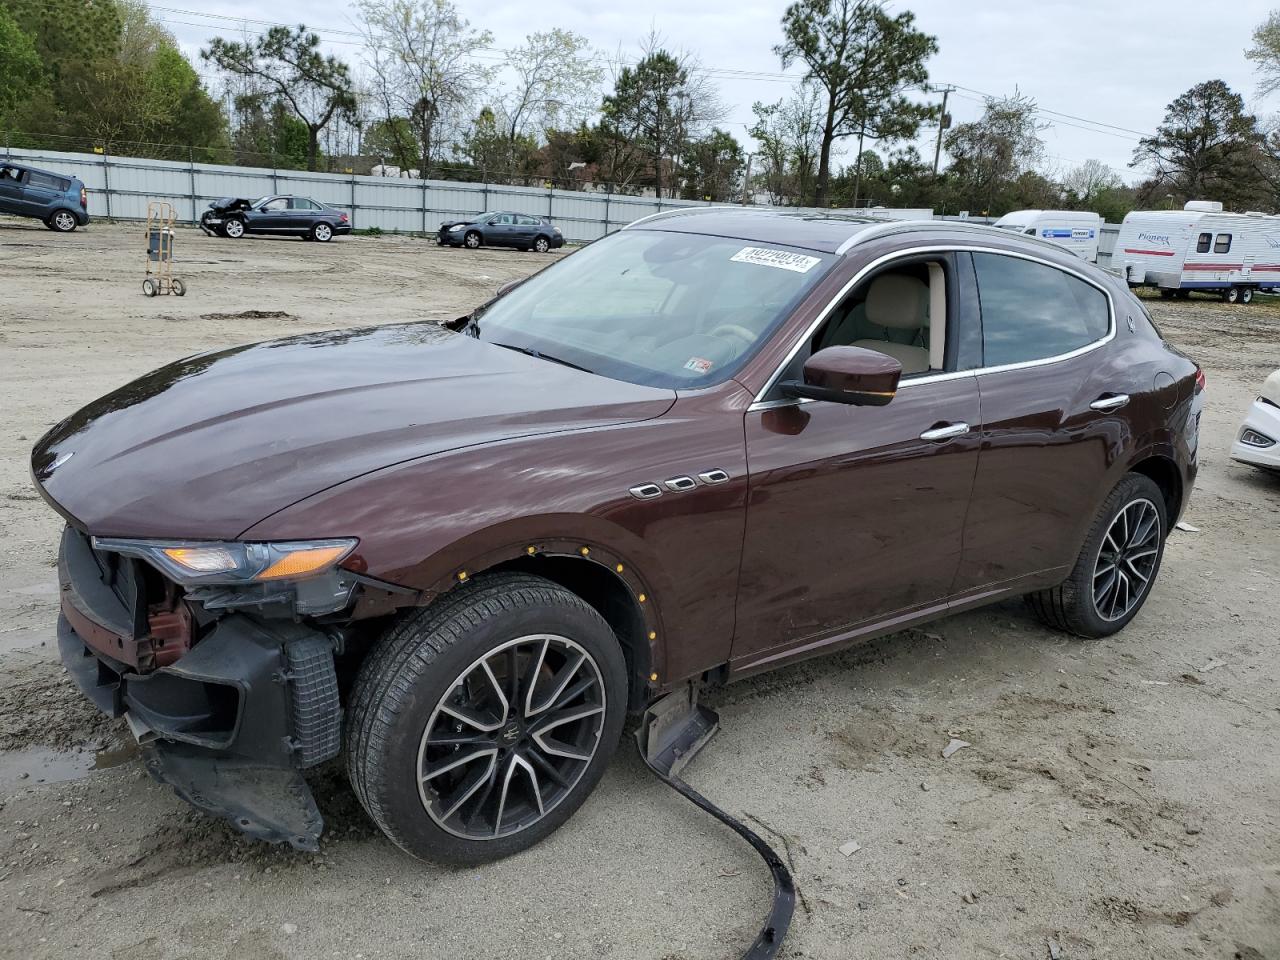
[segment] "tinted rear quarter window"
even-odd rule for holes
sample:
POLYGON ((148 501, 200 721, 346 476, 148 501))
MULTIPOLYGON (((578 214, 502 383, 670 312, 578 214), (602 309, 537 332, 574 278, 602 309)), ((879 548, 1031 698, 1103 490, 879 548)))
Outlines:
POLYGON ((42 187, 64 192, 69 188, 70 184, 69 180, 57 176, 36 171, 31 171, 29 175, 28 185, 42 187))
POLYGON ((984 367, 1045 359, 1074 351, 1106 336, 1110 326, 1110 311, 1107 296, 1096 287, 1060 269, 1033 261, 996 254, 974 253, 973 259, 977 277, 983 329, 984 367))
POLYGON ((1201 253, 1209 252, 1212 238, 1210 233, 1206 232, 1199 234, 1196 248, 1196 252, 1201 253))
POLYGON ((1228 233, 1226 234, 1218 234, 1214 246, 1214 253, 1226 253, 1230 251, 1232 239, 1232 235, 1228 233))

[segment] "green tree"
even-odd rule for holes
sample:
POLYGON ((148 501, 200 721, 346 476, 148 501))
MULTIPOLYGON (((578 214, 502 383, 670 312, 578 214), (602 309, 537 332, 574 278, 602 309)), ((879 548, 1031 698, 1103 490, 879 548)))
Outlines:
POLYGON ((763 165, 758 178, 774 204, 804 205, 811 199, 821 143, 823 111, 818 88, 807 81, 797 86, 791 97, 768 105, 757 102, 752 108, 757 120, 748 131, 760 146, 757 156, 763 165))
POLYGON ((31 36, 24 32, 6 10, 0 7, 0 124, 12 124, 19 119, 20 111, 36 97, 37 93, 46 91, 46 78, 42 62, 31 36))
POLYGON ((719 119, 723 112, 714 89, 695 63, 686 55, 675 55, 660 47, 658 38, 652 35, 645 41, 645 54, 634 67, 624 67, 616 79, 613 92, 603 98, 601 131, 607 136, 633 148, 645 161, 658 197, 675 194, 674 168, 685 147, 708 125, 719 119))
POLYGON ((743 169, 745 157, 741 146, 731 134, 719 128, 714 128, 706 136, 692 142, 685 150, 683 194, 685 198, 718 201, 729 201, 739 199, 741 195, 743 169))
POLYGON ((212 38, 209 48, 201 50, 201 57, 223 71, 258 83, 273 96, 274 102, 287 104, 292 113, 307 129, 307 170, 317 170, 320 133, 339 115, 351 116, 355 112, 356 102, 348 65, 333 56, 319 53, 319 36, 300 25, 294 29, 277 25, 252 42, 228 41, 220 37, 212 38))
POLYGON ((806 68, 805 78, 822 87, 826 101, 815 193, 815 204, 825 207, 829 186, 832 150, 836 140, 857 135, 859 156, 867 139, 893 142, 914 137, 923 121, 934 115, 934 107, 914 102, 904 94, 908 89, 923 87, 928 79, 925 61, 938 50, 936 39, 914 28, 915 18, 908 10, 891 17, 878 0, 798 0, 787 8, 782 19, 784 42, 774 48, 785 68, 802 61, 806 68))
POLYGON ((1253 45, 1245 52, 1245 56, 1254 62, 1256 72, 1260 75, 1259 94, 1264 97, 1280 90, 1280 9, 1270 13, 1265 21, 1256 28, 1253 34, 1253 45))
POLYGON ((493 42, 490 32, 473 29, 451 0, 363 0, 359 5, 368 51, 374 94, 382 109, 383 119, 405 118, 414 132, 412 148, 398 138, 392 142, 397 148, 395 162, 405 170, 417 166, 425 179, 431 166, 445 155, 449 137, 464 129, 479 96, 494 77, 495 68, 483 65, 473 55, 493 42))
POLYGON ((978 120, 956 126, 946 135, 945 146, 952 159, 950 175, 957 183, 965 204, 972 210, 994 211, 999 195, 1024 173, 1031 170, 1043 158, 1043 142, 1039 134, 1047 125, 1038 120, 1035 101, 1016 92, 1012 97, 987 98, 983 114, 978 120))
POLYGON ((522 137, 536 136, 565 122, 571 126, 589 117, 599 102, 599 89, 604 71, 592 58, 588 41, 578 34, 558 28, 530 34, 523 45, 507 51, 504 64, 515 83, 499 102, 505 134, 512 146, 512 159, 515 159, 517 141, 522 137))
POLYGON ((1134 152, 1130 166, 1151 168, 1156 182, 1180 199, 1218 199, 1241 210, 1247 208, 1265 191, 1259 171, 1262 155, 1263 141, 1254 116, 1245 112, 1243 99, 1219 79, 1198 84, 1172 101, 1154 136, 1143 138, 1134 152))
POLYGON ((118 50, 122 27, 120 11, 115 0, 0 0, 0 10, 7 12, 22 30, 32 38, 36 50, 56 89, 65 66, 94 62, 106 58, 114 58, 118 50))

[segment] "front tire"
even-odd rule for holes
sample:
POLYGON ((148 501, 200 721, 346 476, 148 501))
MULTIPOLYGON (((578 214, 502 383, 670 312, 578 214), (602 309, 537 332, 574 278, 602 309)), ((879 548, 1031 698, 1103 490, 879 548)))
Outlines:
POLYGON ((1168 529, 1166 507, 1162 491, 1149 477, 1131 472, 1124 476, 1104 502, 1068 579, 1058 586, 1027 596, 1030 607, 1046 625, 1089 639, 1112 635, 1129 623, 1142 607, 1158 574, 1168 529))
POLYGON ((223 232, 226 237, 232 239, 239 239, 243 237, 246 231, 244 221, 237 217, 231 217, 226 220, 223 225, 223 232))
POLYGON ((403 620, 379 640, 363 662, 351 695, 346 747, 347 770, 356 795, 373 820, 393 842, 415 857, 447 864, 474 865, 506 857, 536 844, 565 822, 597 784, 619 740, 626 710, 626 671, 622 651, 610 627, 594 609, 568 590, 542 578, 517 573, 479 577, 403 620))
POLYGON ((468 231, 464 238, 464 245, 469 249, 478 249, 482 244, 482 237, 480 233, 476 231, 468 231))

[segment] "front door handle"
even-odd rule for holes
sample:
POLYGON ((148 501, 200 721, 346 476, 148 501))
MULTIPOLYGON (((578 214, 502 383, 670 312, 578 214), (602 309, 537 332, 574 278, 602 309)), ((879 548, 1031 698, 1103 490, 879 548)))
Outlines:
POLYGON ((920 439, 927 441, 942 441, 967 434, 970 429, 968 423, 957 422, 930 429, 920 434, 920 439))
POLYGON ((1124 406, 1128 403, 1130 398, 1127 394, 1111 394, 1102 397, 1094 401, 1090 405, 1091 409, 1098 411, 1110 411, 1118 409, 1124 406))

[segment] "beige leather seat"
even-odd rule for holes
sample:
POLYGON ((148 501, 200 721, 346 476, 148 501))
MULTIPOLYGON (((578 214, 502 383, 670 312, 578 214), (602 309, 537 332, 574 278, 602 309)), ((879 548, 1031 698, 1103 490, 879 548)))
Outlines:
MULTIPOLYGON (((887 273, 873 278, 865 302, 865 315, 868 322, 878 326, 909 331, 927 342, 929 286, 917 278, 901 274, 887 273)), ((900 361, 905 375, 929 370, 929 351, 926 347, 875 339, 861 339, 853 342, 853 346, 879 351, 900 361)))

